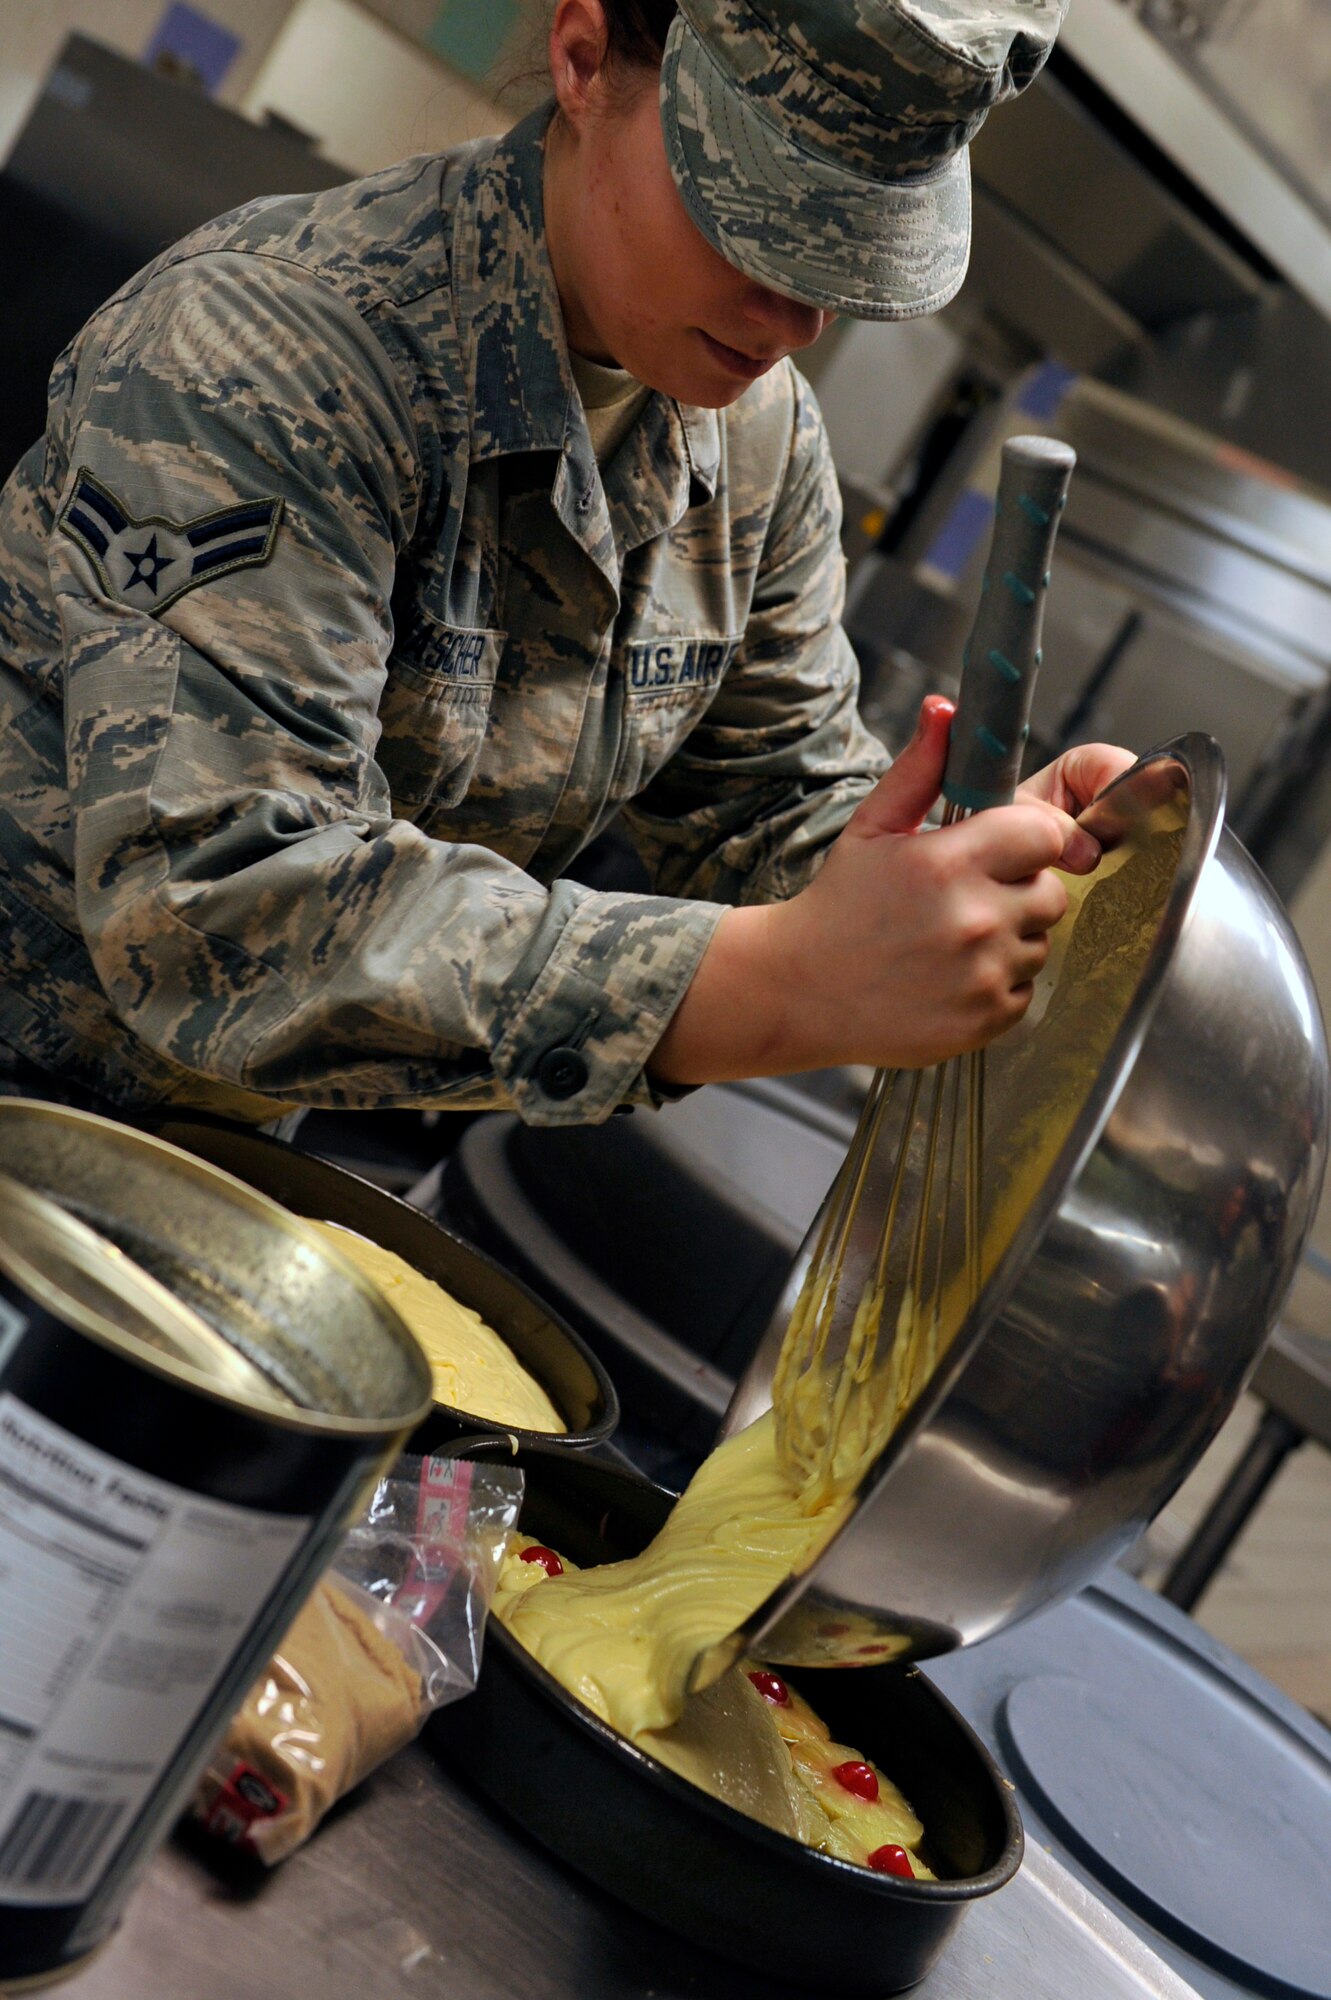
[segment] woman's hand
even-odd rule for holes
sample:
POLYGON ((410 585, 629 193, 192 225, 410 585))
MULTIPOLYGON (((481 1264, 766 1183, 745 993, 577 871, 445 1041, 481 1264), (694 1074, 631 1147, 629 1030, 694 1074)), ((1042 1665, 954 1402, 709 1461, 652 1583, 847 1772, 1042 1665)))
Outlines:
POLYGON ((1055 869, 1084 874, 1096 867, 1101 850, 1071 816, 1134 760, 1108 745, 1071 750, 1022 786, 1015 801, 938 830, 921 825, 941 789, 953 705, 932 696, 923 705, 916 736, 846 825, 814 880, 788 903, 727 911, 653 1059, 652 1072, 662 1082, 695 1083, 856 1062, 880 1066, 922 1067, 984 1044, 1023 1015, 1068 897, 1055 869))
MULTIPOLYGON (((1132 753, 1119 747, 1100 743, 1076 745, 1018 787, 1017 798, 1043 801, 1074 817, 1136 760, 1132 753)), ((1073 872, 1086 872, 1067 860, 1059 864, 1073 872)))

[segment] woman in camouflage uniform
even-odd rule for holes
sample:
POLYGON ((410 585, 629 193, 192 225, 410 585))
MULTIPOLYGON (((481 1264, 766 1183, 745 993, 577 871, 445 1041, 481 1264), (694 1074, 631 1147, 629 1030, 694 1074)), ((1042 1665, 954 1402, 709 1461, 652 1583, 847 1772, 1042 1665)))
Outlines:
POLYGON ((1050 866, 1093 867, 1095 846, 1067 817, 1127 760, 1099 747, 1063 758, 1012 807, 915 839, 942 774, 948 705, 926 702, 918 737, 892 770, 856 716, 857 673, 843 633, 837 489, 816 404, 789 360, 835 311, 900 318, 944 304, 964 272, 969 223, 965 144, 989 107, 1035 75, 1057 26, 1062 0, 763 0, 558 0, 550 44, 556 103, 501 139, 418 160, 328 194, 257 202, 174 246, 95 315, 54 371, 48 430, 1 495, 0 1070, 129 1109, 171 1101, 263 1122, 297 1105, 513 1107, 531 1121, 594 1120, 687 1083, 851 1061, 922 1063, 980 1043, 1021 1014, 1065 899, 1050 866), (618 812, 648 867, 655 894, 598 893, 562 878, 579 849, 618 812))

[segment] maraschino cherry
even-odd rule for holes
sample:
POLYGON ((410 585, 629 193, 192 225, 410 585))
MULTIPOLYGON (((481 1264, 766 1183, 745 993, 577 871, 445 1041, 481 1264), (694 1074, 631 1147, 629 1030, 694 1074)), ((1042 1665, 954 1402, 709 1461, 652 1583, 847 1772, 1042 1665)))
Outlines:
POLYGON ((844 1789, 867 1803, 876 1802, 879 1796, 879 1782, 876 1774, 867 1763, 857 1760, 849 1760, 832 1768, 832 1775, 844 1789))
POLYGON ((774 1705, 781 1706, 789 1705, 790 1693, 786 1684, 777 1674, 765 1669, 749 1671, 748 1677, 763 1699, 774 1705))
POLYGON ((563 1565, 558 1555, 550 1548, 535 1544, 520 1551, 520 1560, 527 1563, 534 1563, 540 1566, 549 1577, 556 1577, 563 1574, 563 1565))

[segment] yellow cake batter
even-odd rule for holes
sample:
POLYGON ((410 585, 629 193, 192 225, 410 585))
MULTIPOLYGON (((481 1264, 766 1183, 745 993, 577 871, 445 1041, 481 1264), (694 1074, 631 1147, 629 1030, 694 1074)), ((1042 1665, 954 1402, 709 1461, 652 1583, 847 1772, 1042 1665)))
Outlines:
POLYGON ((496 1333, 473 1311, 393 1252, 342 1226, 312 1219, 312 1226, 325 1235, 385 1294, 420 1343, 431 1365, 434 1400, 487 1421, 545 1433, 564 1433, 568 1427, 546 1393, 496 1333))
POLYGON ((964 1231, 956 1226, 962 1195, 946 1141, 937 1155, 939 1174, 920 1234, 924 1115, 914 1123, 904 1197, 878 1267, 857 1301, 840 1352, 831 1336, 840 1303, 841 1266, 814 1259, 792 1314, 773 1380, 781 1471, 813 1510, 833 1494, 851 1492, 879 1457, 965 1324, 979 1289, 997 1268, 1046 1185, 1108 1058, 1142 978, 1179 865, 1187 808, 1173 801, 1147 813, 1091 878, 1064 878, 1070 902, 1031 1008, 1033 1033, 998 1039, 986 1053, 986 1096, 975 1271, 966 1266, 964 1231), (914 1258, 922 1245, 935 1272, 923 1286, 914 1258))
POLYGON ((845 1503, 834 1499, 810 1514, 777 1467, 773 1418, 770 1413, 714 1450, 689 1483, 659 1533, 638 1557, 580 1572, 554 1592, 530 1592, 513 1605, 509 1622, 515 1634, 548 1671, 596 1713, 628 1737, 678 1720, 697 1656, 729 1639, 773 1589, 813 1561, 844 1518, 845 1503))
MULTIPOLYGON (((924 1836, 921 1823, 891 1779, 856 1751, 831 1739, 828 1728, 793 1688, 779 1676, 746 1659, 703 1692, 687 1697, 678 1721, 668 1728, 640 1731, 634 1739, 643 1750, 705 1792, 779 1832, 842 1859, 883 1869, 887 1850, 897 1849, 890 1872, 935 1880, 915 1851, 924 1836)), ((522 1552, 538 1546, 526 1535, 512 1538, 494 1600, 495 1615, 518 1636, 539 1601, 552 1605, 603 1571, 582 1571, 560 1555, 563 1574, 553 1578, 536 1562, 523 1560, 522 1552)))
MULTIPOLYGON (((569 1691, 630 1738, 677 1724, 690 1689, 714 1679, 735 1660, 733 1636, 773 1591, 814 1562, 851 1511, 855 1486, 933 1373, 965 1318, 970 1293, 955 1273, 943 1286, 939 1323, 920 1327, 908 1284, 893 1297, 876 1289, 860 1302, 848 1352, 825 1364, 802 1336, 809 1299, 796 1311, 786 1345, 801 1344, 801 1363, 776 1369, 775 1410, 721 1445, 698 1470, 656 1538, 639 1557, 562 1579, 559 1591, 528 1593, 510 1607, 514 1635, 569 1691), (778 1444, 792 1424, 816 1447, 795 1466, 778 1444), (886 1318, 894 1337, 879 1342, 878 1325, 886 1318)), ((1097 879, 1069 884, 1072 911, 1057 940, 1054 969, 1037 998, 1041 1032, 991 1052, 993 1120, 985 1129, 985 1208, 981 1216, 981 1273, 993 1271, 1041 1190, 1107 1055, 1143 970, 1178 861, 1182 828, 1165 813, 1107 858, 1097 879)))

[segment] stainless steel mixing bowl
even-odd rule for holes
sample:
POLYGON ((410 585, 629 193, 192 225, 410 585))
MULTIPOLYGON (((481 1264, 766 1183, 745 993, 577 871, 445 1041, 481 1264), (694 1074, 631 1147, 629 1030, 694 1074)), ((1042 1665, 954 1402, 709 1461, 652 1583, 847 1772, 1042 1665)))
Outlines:
MULTIPOLYGON (((991 1635, 1074 1589, 1125 1549, 1181 1483, 1232 1407, 1288 1287, 1315 1210, 1325 1162, 1329 1062, 1319 1006, 1302 950, 1272 889, 1223 822, 1224 763, 1210 738, 1189 735, 1139 763, 1083 816, 1113 859, 1056 934, 1057 950, 1027 1018, 989 1051, 986 1171, 989 1197, 1010 1216, 982 1292, 943 1360, 860 1487, 857 1510, 814 1566, 770 1597, 731 1644, 708 1655, 700 1680, 742 1648, 792 1665, 878 1657, 885 1638, 899 1656, 925 1657, 991 1635), (1135 859, 1135 901, 1113 893, 1108 877, 1135 859)), ((769 1406, 775 1351, 802 1272, 797 1264, 785 1302, 736 1395, 725 1429, 741 1429, 769 1406)))

